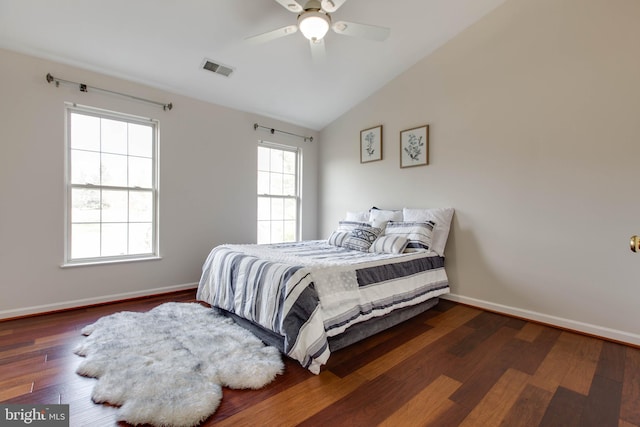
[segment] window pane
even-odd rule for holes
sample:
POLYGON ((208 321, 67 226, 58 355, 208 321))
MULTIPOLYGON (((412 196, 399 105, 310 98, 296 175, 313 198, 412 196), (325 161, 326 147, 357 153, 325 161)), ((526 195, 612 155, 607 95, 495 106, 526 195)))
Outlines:
POLYGON ((71 256, 74 258, 90 258, 100 256, 100 224, 73 224, 71 227, 71 256))
POLYGON ((129 187, 152 188, 153 182, 152 159, 136 157, 129 157, 129 187))
POLYGON ((101 184, 107 186, 118 186, 123 187, 127 186, 127 156, 108 154, 102 154, 101 159, 101 166, 102 180, 101 184))
POLYGON ((151 191, 146 192, 140 191, 129 191, 129 198, 130 203, 129 208, 129 222, 152 222, 153 218, 153 195, 151 191))
POLYGON ((270 198, 266 197, 258 197, 258 211, 257 216, 258 220, 267 220, 271 219, 271 207, 270 198))
POLYGON ((129 147, 128 154, 132 156, 136 156, 152 158, 153 156, 153 129, 151 126, 128 123, 129 136, 129 147))
POLYGON ((98 151, 100 150, 100 119, 97 117, 89 116, 75 113, 71 113, 70 122, 70 148, 98 151))
POLYGON ((284 230, 283 221, 271 221, 271 243, 279 243, 284 241, 284 230))
POLYGON ((100 154, 97 152, 92 152, 75 150, 71 150, 71 182, 74 184, 87 184, 100 185, 100 154))
POLYGON ((128 216, 128 210, 127 191, 119 190, 102 190, 102 222, 127 222, 128 216))
POLYGON ((102 152, 121 154, 127 154, 127 122, 105 119, 101 119, 101 148, 102 152))
POLYGON ((270 179, 269 181, 270 174, 267 172, 258 171, 258 194, 268 194, 270 189, 270 179))
POLYGON ((145 254, 153 252, 153 232, 151 223, 137 223, 129 225, 129 254, 145 254))
POLYGON ((296 221, 294 220, 292 221, 284 221, 284 231, 283 242, 291 242, 296 240, 296 221))
POLYGON ((296 153, 292 152, 284 152, 284 159, 283 172, 289 174, 295 174, 296 170, 296 153))
POLYGON ((283 175, 279 173, 271 173, 270 176, 270 191, 269 193, 273 195, 283 195, 283 175))
POLYGON ((273 172, 280 172, 280 174, 283 170, 283 152, 282 150, 278 150, 272 149, 271 151, 270 162, 271 160, 270 166, 270 170, 273 172))
POLYGON ((110 256, 127 255, 127 246, 128 242, 127 235, 127 223, 122 224, 102 224, 101 249, 101 256, 110 256))
POLYGON ((297 207, 296 200, 294 199, 285 199, 284 202, 284 214, 283 218, 287 220, 295 220, 297 216, 297 207))
POLYGON ((269 169, 270 149, 263 147, 258 147, 258 170, 261 171, 268 171, 269 169))
POLYGON ((71 196, 71 204, 72 208, 71 213, 71 223, 94 222, 99 222, 101 214, 100 209, 100 190, 88 189, 72 189, 71 196))
POLYGON ((269 221, 258 221, 258 228, 257 243, 261 244, 270 243, 271 241, 271 236, 270 232, 271 222, 269 221))
POLYGON ((296 182, 295 175, 290 175, 286 174, 288 175, 283 175, 283 195, 292 196, 296 195, 296 182))
POLYGON ((275 198, 271 200, 271 219, 274 220, 282 220, 284 217, 284 200, 282 199, 277 199, 275 198))

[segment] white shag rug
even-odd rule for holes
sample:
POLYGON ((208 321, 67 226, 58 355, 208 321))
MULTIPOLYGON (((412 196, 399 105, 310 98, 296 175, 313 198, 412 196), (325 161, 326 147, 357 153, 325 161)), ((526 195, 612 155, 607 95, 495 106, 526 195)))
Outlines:
POLYGON ((92 392, 92 400, 97 403, 108 403, 118 406, 118 419, 134 425, 147 423, 158 426, 196 426, 215 412, 221 402, 223 386, 238 389, 257 389, 271 382, 285 368, 277 348, 266 346, 256 337, 236 324, 230 319, 196 303, 166 303, 144 313, 122 312, 104 317, 82 329, 82 333, 88 336, 73 352, 86 357, 77 369, 78 374, 99 379, 92 392))

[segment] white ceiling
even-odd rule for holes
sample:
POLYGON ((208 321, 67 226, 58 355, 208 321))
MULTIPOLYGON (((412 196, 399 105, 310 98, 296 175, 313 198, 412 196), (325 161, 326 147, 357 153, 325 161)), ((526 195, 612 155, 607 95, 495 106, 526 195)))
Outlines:
POLYGON ((398 75, 506 0, 349 0, 332 15, 333 21, 342 20, 390 27, 392 35, 383 43, 329 33, 325 38, 327 57, 323 65, 313 65, 308 42, 299 32, 264 44, 254 45, 245 41, 247 37, 295 23, 296 16, 272 0, 0 0, 0 47, 29 54, 123 78, 239 110, 260 114, 316 130, 320 130, 398 75), (203 70, 202 65, 205 58, 233 67, 234 73, 228 78, 203 70))

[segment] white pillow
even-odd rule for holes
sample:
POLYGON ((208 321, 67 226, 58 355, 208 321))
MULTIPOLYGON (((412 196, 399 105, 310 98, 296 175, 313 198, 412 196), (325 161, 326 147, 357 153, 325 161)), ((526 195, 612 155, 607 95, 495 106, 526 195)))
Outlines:
POLYGON ((450 230, 450 226, 454 210, 453 208, 416 209, 404 208, 403 213, 404 221, 411 221, 418 222, 431 221, 435 223, 435 227, 433 235, 433 240, 431 249, 441 256, 444 256, 444 252, 447 240, 450 230))
POLYGON ((369 222, 375 227, 384 228, 385 224, 389 221, 403 221, 403 210, 384 210, 380 209, 372 208, 369 213, 369 222))
POLYGON ((364 222, 368 222, 369 218, 369 212, 370 211, 367 210, 363 211, 347 211, 346 214, 345 220, 347 221, 364 222))
POLYGON ((371 224, 367 222, 353 221, 339 221, 339 225, 335 231, 342 232, 350 232, 357 228, 371 226, 371 224))
POLYGON ((328 241, 329 244, 335 246, 342 247, 344 244, 345 240, 349 237, 351 233, 349 232, 334 231, 329 238, 328 241))
POLYGON ((436 225, 432 222, 398 222, 390 221, 387 225, 385 232, 385 235, 390 236, 398 236, 406 238, 409 242, 404 251, 405 252, 415 252, 425 250, 430 250, 432 246, 433 234, 433 230, 436 225))
POLYGON ((378 237, 374 242, 369 249, 369 252, 376 253, 382 253, 399 254, 404 252, 409 242, 408 238, 401 236, 384 235, 378 237))

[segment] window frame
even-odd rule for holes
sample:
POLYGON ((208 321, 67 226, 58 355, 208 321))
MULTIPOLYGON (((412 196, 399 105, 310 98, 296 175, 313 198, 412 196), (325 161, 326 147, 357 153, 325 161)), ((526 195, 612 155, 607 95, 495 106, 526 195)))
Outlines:
MULTIPOLYGON (((64 237, 64 258, 61 267, 70 267, 128 262, 154 260, 161 259, 159 240, 159 131, 160 125, 158 120, 156 119, 66 102, 65 106, 64 169, 64 237), (73 113, 96 117, 102 119, 152 126, 152 156, 151 160, 152 168, 152 182, 150 188, 88 184, 76 184, 72 183, 71 138, 71 118, 73 113), (81 188, 101 190, 132 191, 151 192, 152 198, 152 235, 151 252, 123 255, 107 255, 94 257, 72 258, 72 191, 77 188, 81 188)), ((97 224, 103 224, 102 217, 97 224)), ((136 223, 127 220, 126 224, 136 223)), ((100 153, 104 153, 101 146, 100 153)), ((127 158, 131 157, 127 153, 127 158)))
MULTIPOLYGON (((281 144, 260 140, 257 148, 262 147, 294 153, 296 161, 295 168, 295 196, 290 196, 265 193, 260 193, 258 187, 256 193, 256 199, 257 205, 260 197, 267 197, 273 199, 295 200, 296 204, 296 221, 294 242, 300 241, 301 237, 302 223, 302 149, 299 147, 281 144)), ((262 220, 258 219, 258 206, 256 206, 256 241, 259 242, 259 225, 262 220)), ((258 166, 258 162, 256 162, 256 186, 258 183, 257 175, 259 171, 258 166)), ((269 244, 285 243, 283 242, 274 242, 270 240, 269 244)), ((270 219, 269 222, 275 221, 270 219)), ((259 152, 256 149, 256 154, 259 152)))

